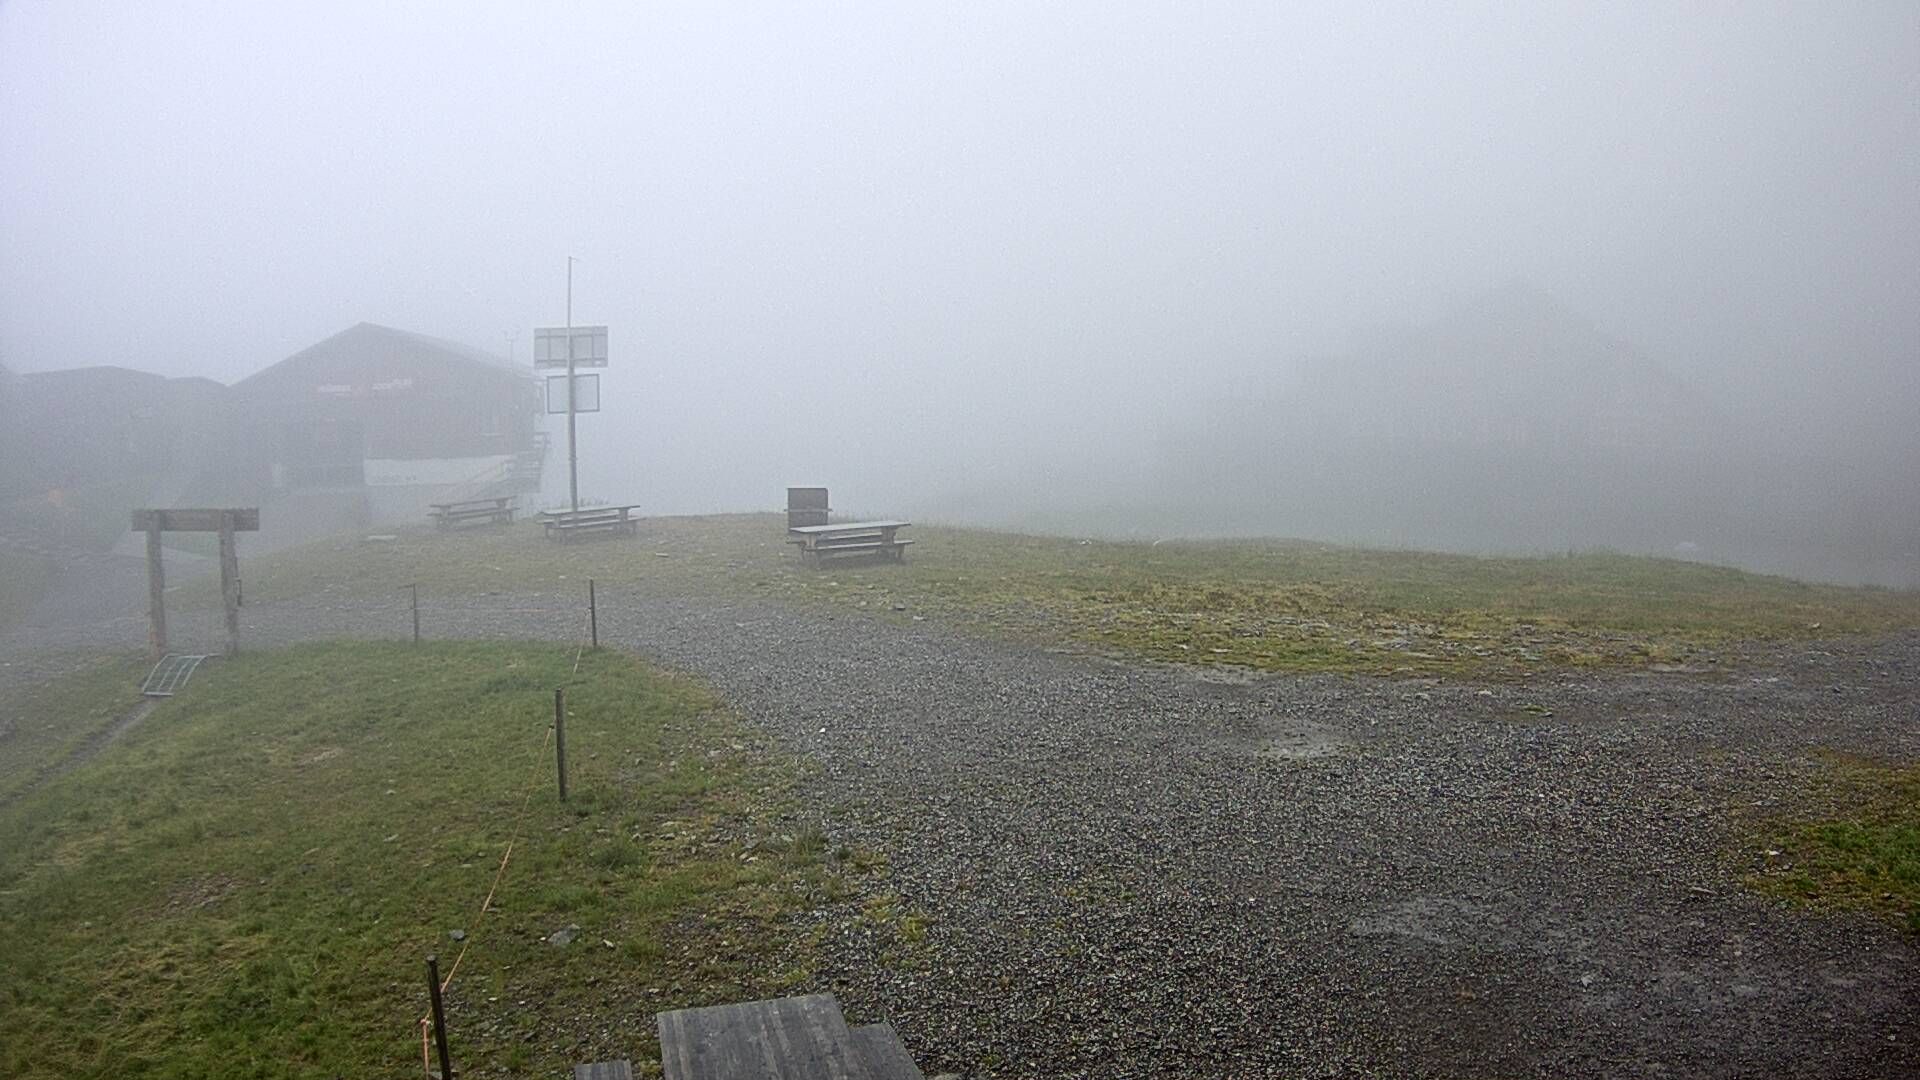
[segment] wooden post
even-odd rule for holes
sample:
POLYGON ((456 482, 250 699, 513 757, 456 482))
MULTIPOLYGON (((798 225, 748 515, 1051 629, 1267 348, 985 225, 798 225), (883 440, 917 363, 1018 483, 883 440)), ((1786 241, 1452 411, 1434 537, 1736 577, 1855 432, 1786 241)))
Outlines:
POLYGON ((597 624, 597 608, 594 579, 589 578, 590 645, 597 650, 598 645, 597 624))
POLYGON ((150 650, 155 661, 164 655, 167 649, 167 631, 164 598, 165 585, 160 522, 156 519, 146 528, 146 549, 148 569, 150 601, 150 650))
POLYGON ((240 597, 240 588, 234 525, 231 513, 222 516, 219 532, 219 555, 221 578, 221 587, 226 633, 226 655, 230 657, 239 652, 239 623, 238 612, 240 597))
POLYGON ((420 641, 420 625, 418 603, 417 583, 409 585, 411 597, 412 631, 412 641, 417 645, 420 641))
POLYGON ((559 797, 564 802, 567 798, 567 772, 564 727, 565 715, 565 697, 563 688, 555 688, 555 714, 554 725, 559 797))
POLYGON ((437 968, 437 956, 430 955, 427 959, 430 988, 430 997, 433 1027, 437 1048, 442 1080, 453 1080, 446 1037, 441 983, 437 968))
POLYGON ((226 655, 233 655, 239 650, 239 628, 238 609, 242 600, 235 534, 239 531, 259 531, 258 508, 202 508, 168 509, 142 508, 131 511, 132 531, 146 532, 150 615, 150 648, 156 659, 165 655, 168 647, 164 594, 166 589, 161 539, 164 531, 211 532, 218 533, 221 590, 226 632, 226 655))

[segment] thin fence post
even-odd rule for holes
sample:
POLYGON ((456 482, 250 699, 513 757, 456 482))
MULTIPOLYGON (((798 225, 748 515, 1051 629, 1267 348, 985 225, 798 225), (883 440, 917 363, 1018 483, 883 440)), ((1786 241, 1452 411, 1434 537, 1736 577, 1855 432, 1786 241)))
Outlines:
POLYGON ((597 605, 594 579, 589 578, 589 605, 590 627, 590 643, 593 648, 598 649, 597 618, 597 605))
POLYGON ((431 955, 427 958, 433 1024, 442 1080, 453 1080, 446 1035, 440 978, 437 967, 437 956, 431 955))
POLYGON ((566 749, 564 729, 565 713, 565 699, 564 688, 555 688, 555 716, 554 721, 556 757, 559 796, 561 801, 566 801, 568 792, 567 783, 566 749))
POLYGON ((408 585, 411 596, 412 640, 417 645, 420 641, 420 624, 418 602, 418 587, 417 583, 408 585))

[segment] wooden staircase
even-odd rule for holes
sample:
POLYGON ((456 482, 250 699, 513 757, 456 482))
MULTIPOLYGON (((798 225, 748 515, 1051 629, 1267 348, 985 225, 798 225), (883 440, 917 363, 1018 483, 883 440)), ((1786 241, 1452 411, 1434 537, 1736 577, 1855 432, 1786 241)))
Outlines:
MULTIPOLYGON (((665 1080, 925 1080, 895 1032, 886 1023, 850 1028, 831 994, 797 997, 660 1013, 658 1023, 665 1080)), ((631 1080, 630 1064, 622 1061, 575 1066, 574 1080, 631 1080)))

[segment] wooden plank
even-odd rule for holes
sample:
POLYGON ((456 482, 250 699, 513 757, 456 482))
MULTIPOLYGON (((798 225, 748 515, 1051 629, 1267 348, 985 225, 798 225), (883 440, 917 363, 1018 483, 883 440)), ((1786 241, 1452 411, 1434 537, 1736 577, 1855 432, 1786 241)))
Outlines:
POLYGON ((132 512, 132 531, 150 531, 157 525, 163 531, 219 532, 229 520, 234 531, 259 531, 259 512, 257 508, 187 508, 183 509, 137 509, 132 512))
POLYGON ((658 1023, 665 1080, 879 1080, 853 1045, 851 1033, 833 996, 809 996, 660 1013, 658 1023))
POLYGON ((230 522, 219 529, 219 548, 220 580, 226 638, 226 655, 230 657, 239 652, 239 628, 238 611, 240 604, 240 583, 235 534, 230 522))
POLYGON ((168 644, 165 605, 165 579, 160 529, 156 520, 146 526, 146 553, 149 584, 150 624, 150 652, 156 661, 166 654, 168 644))
POLYGON ((576 1065, 573 1071, 574 1080, 632 1080, 633 1076, 630 1062, 625 1060, 617 1060, 576 1065))
POLYGON ((543 510, 538 512, 537 516, 543 518, 561 518, 598 513, 619 512, 623 514, 627 512, 638 508, 641 504, 624 504, 592 507, 584 508, 578 511, 566 510, 543 510))
POLYGON ((872 530, 845 534, 836 534, 812 538, 814 545, 822 549, 851 544, 876 541, 885 542, 894 542, 895 530, 872 530))
POLYGON ((875 1024, 852 1029, 853 1043, 876 1080, 924 1080, 924 1075, 912 1059, 895 1031, 888 1024, 875 1024))
POLYGON ((813 535, 831 533, 835 531, 846 531, 866 529, 899 528, 909 526, 911 522, 903 520, 877 520, 871 521, 840 523, 824 525, 802 526, 791 528, 789 532, 802 535, 813 535))

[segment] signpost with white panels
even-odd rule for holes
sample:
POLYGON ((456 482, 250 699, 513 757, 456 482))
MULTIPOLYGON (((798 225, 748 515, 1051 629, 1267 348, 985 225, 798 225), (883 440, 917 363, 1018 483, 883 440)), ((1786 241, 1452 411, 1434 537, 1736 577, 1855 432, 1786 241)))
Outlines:
POLYGON ((608 326, 576 326, 572 325, 572 285, 574 257, 567 256, 567 321, 566 326, 535 328, 534 365, 539 370, 564 369, 565 376, 550 376, 545 379, 547 411, 553 414, 564 412, 567 417, 570 510, 579 511, 577 460, 576 416, 582 412, 598 412, 600 407, 598 374, 579 375, 578 368, 605 368, 608 364, 608 326))
POLYGON ((534 363, 536 368, 565 368, 571 359, 575 367, 606 367, 608 363, 608 326, 592 326, 535 328, 534 363))

